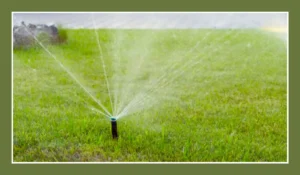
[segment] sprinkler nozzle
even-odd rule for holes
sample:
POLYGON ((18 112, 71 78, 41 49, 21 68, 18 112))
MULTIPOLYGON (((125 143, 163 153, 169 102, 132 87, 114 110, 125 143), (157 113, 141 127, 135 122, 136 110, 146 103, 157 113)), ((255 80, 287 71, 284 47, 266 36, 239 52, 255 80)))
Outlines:
POLYGON ((117 122, 116 118, 111 118, 112 133, 112 135, 113 139, 117 139, 118 138, 117 127, 117 122))

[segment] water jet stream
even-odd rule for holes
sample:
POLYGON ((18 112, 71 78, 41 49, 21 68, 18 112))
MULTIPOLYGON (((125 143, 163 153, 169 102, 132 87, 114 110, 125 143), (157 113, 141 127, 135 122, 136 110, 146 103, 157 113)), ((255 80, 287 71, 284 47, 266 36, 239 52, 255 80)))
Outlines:
POLYGON ((111 110, 113 111, 113 106, 111 96, 110 89, 107 76, 105 63, 103 57, 102 49, 100 43, 98 34, 96 30, 96 26, 94 18, 94 16, 92 13, 92 18, 94 29, 95 34, 97 41, 98 48, 100 53, 100 58, 102 62, 103 72, 104 70, 105 79, 107 87, 107 88, 109 95, 110 102, 111 106, 111 110))
MULTIPOLYGON (((151 83, 150 88, 151 86, 150 90, 151 88, 155 88, 155 86, 157 86, 156 88, 160 87, 158 86, 160 81, 165 79, 165 77, 167 74, 167 72, 171 72, 168 70, 172 70, 173 71, 177 65, 178 65, 182 62, 179 61, 177 62, 175 63, 177 64, 173 64, 166 68, 167 70, 163 75, 159 77, 155 84, 151 83)), ((205 36, 202 40, 197 42, 195 46, 194 46, 188 51, 183 55, 181 59, 184 59, 187 55, 195 50, 197 50, 197 47, 199 44, 200 43, 207 39, 207 38, 212 32, 212 31, 205 35, 205 36)), ((228 36, 234 31, 232 30, 229 31, 225 33, 227 34, 217 40, 214 41, 215 44, 218 40, 219 41, 227 36, 228 36)), ((123 105, 124 103, 123 101, 122 106, 121 104, 117 113, 118 114, 120 114, 118 113, 122 111, 118 111, 124 107, 123 105)), ((211 46, 207 47, 209 48, 214 47, 212 44, 211 46)), ((138 94, 144 93, 145 93, 145 92, 141 92, 138 94)), ((235 34, 234 36, 235 38, 237 34, 235 34)), ((133 101, 129 102, 129 103, 133 103, 131 102, 133 101)), ((189 60, 192 61, 194 60, 189 60)), ((177 72, 179 71, 174 71, 177 72)), ((182 67, 184 67, 183 65, 182 67)), ((147 90, 146 92, 147 93, 147 90)))
MULTIPOLYGON (((143 105, 145 104, 145 100, 149 100, 151 97, 150 95, 158 90, 171 83, 177 78, 185 72, 185 70, 179 71, 181 70, 175 70, 175 71, 171 71, 171 75, 166 73, 159 77, 154 84, 152 83, 149 89, 143 92, 141 92, 131 101, 129 103, 117 116, 118 119, 124 116, 130 114, 128 113, 131 108, 135 106, 140 105, 140 107, 144 108, 143 105)), ((188 68, 188 65, 192 64, 194 59, 198 58, 201 55, 199 55, 185 63, 183 66, 179 66, 183 69, 184 68, 188 68)), ((214 41, 214 43, 216 43, 226 37, 230 35, 234 30, 232 30, 228 32, 224 36, 214 41)), ((187 52, 184 56, 185 57, 191 52, 196 49, 199 43, 199 41, 194 47, 187 52)), ((175 69, 176 65, 176 64, 170 66, 170 69, 173 70, 175 69)), ((201 62, 202 61, 198 61, 193 63, 195 65, 201 62)), ((236 34, 231 38, 233 38, 237 37, 238 33, 234 33, 236 34)), ((212 45, 207 48, 215 47, 212 45)), ((213 52, 212 52, 208 55, 212 55, 213 52)), ((158 99, 157 99, 153 101, 158 101, 158 99)), ((177 64, 179 64, 178 61, 177 64)), ((207 38, 206 36, 205 39, 207 38)))
POLYGON ((30 34, 34 39, 34 40, 38 42, 38 43, 52 58, 60 65, 63 70, 67 72, 70 77, 87 93, 101 108, 107 113, 105 113, 101 111, 97 111, 100 113, 106 116, 111 116, 111 115, 107 110, 102 104, 101 101, 97 100, 87 89, 88 88, 84 87, 76 77, 61 63, 54 54, 51 53, 38 39, 38 38, 29 31, 27 26, 25 25, 24 25, 26 32, 30 34))

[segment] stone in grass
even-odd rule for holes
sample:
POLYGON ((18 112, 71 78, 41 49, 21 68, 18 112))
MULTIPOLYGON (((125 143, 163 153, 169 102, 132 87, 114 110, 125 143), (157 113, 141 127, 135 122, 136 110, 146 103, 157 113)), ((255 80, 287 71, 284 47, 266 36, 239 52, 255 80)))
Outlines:
POLYGON ((46 44, 54 44, 59 42, 58 28, 57 27, 53 25, 37 24, 30 24, 26 25, 23 21, 21 26, 14 26, 13 31, 13 47, 16 48, 28 48, 36 44, 38 42, 33 38, 36 37, 41 43, 46 44))

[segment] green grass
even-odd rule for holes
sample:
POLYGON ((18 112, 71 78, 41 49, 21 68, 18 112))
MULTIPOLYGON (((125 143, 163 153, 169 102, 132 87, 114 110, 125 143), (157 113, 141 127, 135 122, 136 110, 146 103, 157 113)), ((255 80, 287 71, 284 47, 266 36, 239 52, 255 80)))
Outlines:
MULTIPOLYGON (((42 49, 37 47, 26 50, 14 50, 13 91, 14 95, 13 102, 13 155, 14 161, 116 161, 165 161, 230 162, 287 161, 287 93, 286 46, 281 40, 267 33, 255 30, 121 30, 98 30, 99 38, 101 43, 109 77, 113 75, 111 67, 113 62, 113 56, 117 48, 123 59, 129 58, 134 59, 148 48, 147 54, 153 68, 157 65, 161 66, 167 63, 173 64, 189 49, 201 40, 196 51, 189 54, 188 59, 198 55, 201 61, 199 65, 186 71, 186 73, 169 86, 181 103, 169 101, 160 104, 148 110, 122 118, 118 123, 119 141, 111 140, 110 121, 90 110, 90 106, 98 107, 54 60, 42 49), (114 37, 124 37, 121 43, 114 43, 114 37)), ((80 30, 64 30, 64 36, 68 41, 60 45, 48 47, 67 68, 103 102, 106 107, 110 109, 102 67, 93 30, 80 30)), ((141 81, 152 75, 158 76, 164 72, 158 71, 145 70, 145 76, 136 82, 141 81)))

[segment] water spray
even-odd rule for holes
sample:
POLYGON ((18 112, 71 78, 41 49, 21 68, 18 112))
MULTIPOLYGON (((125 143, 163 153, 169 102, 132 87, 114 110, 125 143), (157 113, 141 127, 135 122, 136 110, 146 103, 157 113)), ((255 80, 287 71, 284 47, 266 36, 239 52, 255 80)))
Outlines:
POLYGON ((118 139, 117 124, 117 119, 112 117, 111 120, 112 131, 112 135, 113 139, 118 139))

